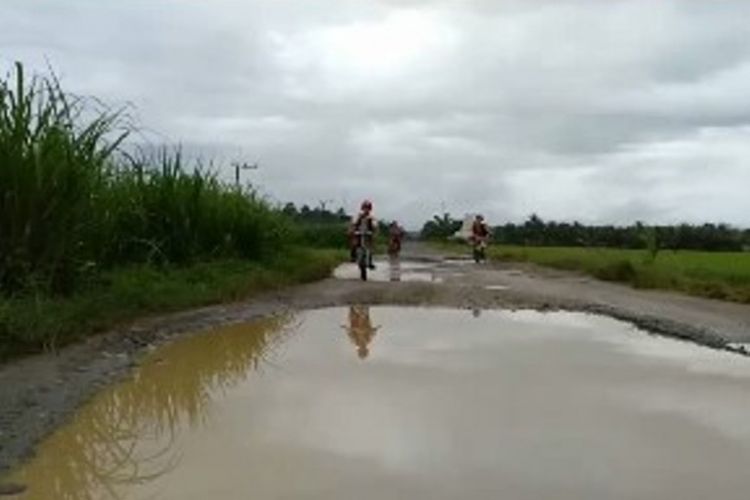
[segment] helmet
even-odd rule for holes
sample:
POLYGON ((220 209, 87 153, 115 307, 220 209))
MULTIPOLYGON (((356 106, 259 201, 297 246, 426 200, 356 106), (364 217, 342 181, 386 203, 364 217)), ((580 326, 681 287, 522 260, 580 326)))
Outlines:
POLYGON ((482 221, 484 220, 484 218, 482 214, 477 214, 476 217, 477 220, 482 221))
POLYGON ((361 207, 362 210, 371 210, 372 208, 372 202, 369 200, 367 199, 362 202, 361 207))

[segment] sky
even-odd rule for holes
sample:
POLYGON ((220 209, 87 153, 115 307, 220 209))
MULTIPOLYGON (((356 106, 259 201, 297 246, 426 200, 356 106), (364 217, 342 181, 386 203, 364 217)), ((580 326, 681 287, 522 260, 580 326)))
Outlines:
POLYGON ((259 162, 260 169, 242 174, 273 201, 355 209, 363 198, 373 199, 376 215, 417 227, 432 214, 482 212, 491 222, 520 221, 533 212, 545 219, 621 224, 641 220, 648 223, 721 222, 750 227, 750 2, 743 0, 319 0, 131 0, 116 2, 93 0, 1 0, 0 5, 0 70, 5 76, 16 59, 41 72, 52 68, 69 92, 96 97, 113 106, 127 106, 142 131, 133 140, 182 145, 187 151, 213 161, 230 180, 232 161, 259 162))

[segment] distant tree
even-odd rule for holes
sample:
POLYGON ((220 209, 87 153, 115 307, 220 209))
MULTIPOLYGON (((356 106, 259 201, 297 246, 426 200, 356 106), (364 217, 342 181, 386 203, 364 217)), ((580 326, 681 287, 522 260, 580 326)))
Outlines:
POLYGON ((347 222, 350 218, 342 207, 334 212, 328 208, 325 201, 321 201, 319 205, 312 209, 306 204, 298 209, 293 202, 289 202, 284 205, 282 209, 283 213, 293 218, 298 222, 312 224, 334 224, 339 225, 347 222))
POLYGON ((536 214, 531 214, 524 224, 525 236, 524 244, 539 245, 544 245, 548 243, 545 241, 546 229, 544 221, 536 214))
POLYGON ((282 210, 283 213, 287 215, 292 217, 296 217, 298 214, 297 209, 294 203, 290 202, 285 204, 282 210))
POLYGON ((449 213, 445 213, 441 216, 435 215, 432 219, 426 222, 423 227, 421 232, 421 236, 423 239, 434 240, 446 239, 456 233, 461 228, 462 220, 454 219, 449 213))

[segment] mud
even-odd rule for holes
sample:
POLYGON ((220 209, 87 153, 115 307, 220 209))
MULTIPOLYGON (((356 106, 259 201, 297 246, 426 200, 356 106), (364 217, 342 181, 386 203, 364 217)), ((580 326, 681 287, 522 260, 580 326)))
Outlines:
POLYGON ((42 443, 35 458, 12 474, 9 479, 29 486, 23 500, 58 498, 151 498, 188 500, 210 498, 413 499, 498 498, 577 500, 581 498, 692 500, 745 500, 745 467, 750 459, 750 427, 745 416, 750 412, 750 359, 676 340, 652 336, 627 324, 604 317, 580 313, 521 311, 465 311, 454 309, 355 305, 288 314, 211 330, 156 349, 143 360, 130 379, 100 392, 66 425, 42 443))
POLYGON ((331 279, 258 297, 249 302, 218 306, 138 321, 58 352, 35 356, 0 367, 0 472, 28 456, 40 439, 69 419, 71 413, 106 386, 133 373, 143 356, 165 343, 208 328, 245 322, 270 315, 349 304, 439 306, 466 309, 477 317, 486 309, 522 309, 579 311, 604 315, 632 323, 647 331, 688 340, 714 348, 745 354, 750 337, 750 307, 662 292, 634 290, 621 285, 599 282, 579 275, 517 265, 474 265, 463 259, 447 258, 429 249, 413 247, 407 248, 402 261, 429 264, 431 281, 386 281, 362 283, 355 279, 331 279))

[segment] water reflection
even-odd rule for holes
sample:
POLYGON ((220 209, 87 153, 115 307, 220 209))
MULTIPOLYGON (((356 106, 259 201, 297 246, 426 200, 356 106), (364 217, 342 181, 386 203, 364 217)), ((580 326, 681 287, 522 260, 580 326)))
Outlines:
POLYGON ((400 258, 397 256, 390 256, 389 260, 390 276, 390 281, 394 282, 401 281, 401 267, 400 258))
POLYGON ((369 354, 369 346, 376 334, 380 326, 373 326, 370 316, 370 306, 364 305, 353 305, 349 307, 348 316, 348 325, 344 326, 350 339, 356 347, 358 357, 363 360, 367 358, 369 354))
POLYGON ((26 482, 36 498, 126 498, 130 500, 274 499, 379 500, 395 498, 442 500, 469 499, 616 499, 747 500, 746 471, 750 458, 750 381, 747 360, 652 336, 610 319, 575 313, 483 310, 475 320, 470 310, 360 306, 304 311, 293 339, 271 326, 254 330, 241 326, 234 336, 220 331, 156 353, 133 382, 97 399, 109 409, 86 408, 79 419, 53 438, 54 444, 43 446, 35 462, 26 467, 26 482), (364 365, 357 360, 358 342, 377 350, 377 362, 364 365), (260 362, 279 339, 290 340, 272 353, 273 366, 260 362), (190 379, 192 388, 166 390, 165 383, 180 387, 177 379, 190 379), (138 393, 153 386, 163 386, 150 396, 138 403, 138 393), (270 373, 247 375, 253 365, 270 373), (146 376, 171 380, 143 381, 146 376), (151 433, 135 440, 135 432, 151 433), (376 325, 383 325, 375 341, 376 325))
POLYGON ((132 379, 100 394, 80 411, 70 426, 55 434, 43 443, 36 458, 15 474, 12 480, 31 486, 23 499, 120 499, 127 486, 146 483, 174 469, 181 459, 181 451, 177 445, 180 431, 204 424, 209 417, 212 400, 216 392, 226 389, 246 379, 251 372, 258 369, 272 348, 284 339, 290 317, 274 317, 250 324, 236 325, 169 345, 158 351, 143 363, 132 379))

